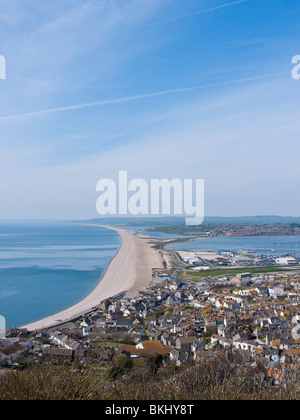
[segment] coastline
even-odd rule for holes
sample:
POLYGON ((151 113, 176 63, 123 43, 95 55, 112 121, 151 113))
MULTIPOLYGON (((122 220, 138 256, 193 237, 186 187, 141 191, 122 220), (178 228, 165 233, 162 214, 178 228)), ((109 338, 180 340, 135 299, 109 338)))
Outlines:
POLYGON ((129 297, 133 297, 141 290, 145 290, 152 281, 152 268, 162 268, 162 262, 159 253, 150 246, 147 240, 133 231, 102 225, 92 225, 116 231, 119 235, 121 240, 121 244, 116 254, 111 260, 95 287, 82 299, 73 305, 55 314, 21 327, 30 331, 40 330, 46 328, 50 328, 73 320, 90 312, 104 300, 122 293, 129 297))

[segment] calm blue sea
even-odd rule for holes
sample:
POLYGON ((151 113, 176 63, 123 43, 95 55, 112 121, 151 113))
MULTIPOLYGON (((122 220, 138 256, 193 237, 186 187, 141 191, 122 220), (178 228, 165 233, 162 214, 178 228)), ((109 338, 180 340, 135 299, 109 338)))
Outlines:
POLYGON ((119 235, 114 231, 94 226, 55 222, 43 223, 4 223, 0 224, 0 314, 6 318, 7 328, 23 325, 53 314, 77 302, 92 290, 105 270, 110 260, 114 257, 121 243, 119 235))
POLYGON ((221 237, 198 239, 190 242, 173 244, 166 247, 166 249, 179 250, 194 250, 217 251, 227 250, 232 251, 242 251, 245 249, 271 249, 275 251, 257 251, 256 254, 282 255, 291 254, 300 255, 300 235, 295 236, 265 236, 243 237, 221 237))

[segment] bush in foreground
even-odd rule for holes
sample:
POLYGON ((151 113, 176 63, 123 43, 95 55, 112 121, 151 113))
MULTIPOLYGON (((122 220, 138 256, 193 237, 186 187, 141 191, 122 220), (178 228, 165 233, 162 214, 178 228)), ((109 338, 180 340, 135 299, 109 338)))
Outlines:
POLYGON ((222 357, 212 362, 199 362, 179 368, 172 365, 164 366, 161 359, 151 359, 133 364, 120 359, 111 364, 106 371, 99 370, 96 364, 87 364, 83 367, 79 364, 61 364, 47 361, 31 366, 19 372, 14 372, 4 376, 0 380, 0 400, 130 400, 274 400, 298 400, 300 396, 300 381, 299 370, 294 367, 287 369, 280 374, 280 383, 276 384, 263 367, 251 368, 246 369, 238 363, 233 363, 222 357))

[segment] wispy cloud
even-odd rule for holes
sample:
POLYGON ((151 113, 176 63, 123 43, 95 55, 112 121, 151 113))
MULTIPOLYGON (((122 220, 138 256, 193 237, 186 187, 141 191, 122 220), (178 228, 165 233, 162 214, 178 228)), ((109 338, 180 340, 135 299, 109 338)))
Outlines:
POLYGON ((290 71, 283 71, 281 72, 273 73, 238 79, 216 83, 199 85, 197 86, 180 88, 147 93, 139 95, 135 95, 119 98, 92 102, 48 109, 26 113, 7 116, 0 117, 0 122, 18 121, 47 115, 51 114, 76 110, 92 107, 96 107, 116 104, 150 98, 179 93, 185 93, 198 90, 225 86, 249 82, 262 79, 267 79, 280 76, 287 74, 290 74, 290 71))
POLYGON ((174 21, 193 16, 205 14, 213 12, 218 10, 221 9, 237 5, 243 3, 249 2, 251 0, 237 0, 235 1, 223 4, 210 8, 197 11, 190 13, 180 15, 172 17, 168 19, 161 20, 155 23, 161 24, 159 23, 165 23, 174 21))
POLYGON ((17 25, 29 15, 21 3, 16 0, 1 0, 0 21, 2 24, 2 26, 6 25, 14 27, 17 25))

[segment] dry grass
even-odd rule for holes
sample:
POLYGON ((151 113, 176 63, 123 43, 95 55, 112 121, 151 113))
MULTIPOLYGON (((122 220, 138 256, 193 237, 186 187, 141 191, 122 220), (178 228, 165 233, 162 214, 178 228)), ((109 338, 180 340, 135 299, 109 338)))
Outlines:
POLYGON ((75 364, 61 364, 46 362, 29 367, 23 371, 0 378, 0 400, 137 400, 166 400, 170 401, 181 400, 298 400, 300 396, 300 383, 299 368, 286 368, 281 377, 281 383, 276 385, 263 368, 245 368, 237 362, 231 362, 223 357, 212 362, 199 362, 191 366, 186 366, 178 368, 170 364, 163 367, 163 358, 158 356, 150 358, 145 362, 130 363, 124 359, 120 359, 112 364, 107 371, 115 373, 110 376, 105 372, 100 373, 93 364, 83 367, 75 364))

